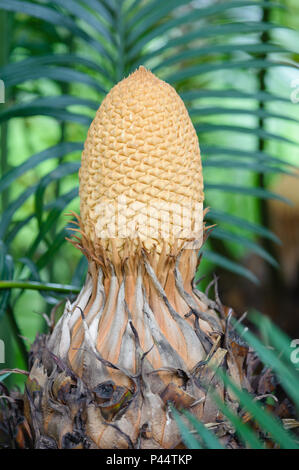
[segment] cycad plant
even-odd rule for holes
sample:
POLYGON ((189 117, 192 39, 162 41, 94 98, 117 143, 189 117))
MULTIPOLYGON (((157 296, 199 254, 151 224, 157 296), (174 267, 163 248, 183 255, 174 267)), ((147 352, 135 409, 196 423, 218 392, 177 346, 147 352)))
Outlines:
MULTIPOLYGON (((82 251, 88 260, 88 273, 83 287, 74 303, 67 301, 64 312, 49 336, 38 336, 31 352, 30 369, 24 396, 24 427, 35 448, 174 448, 181 445, 181 433, 170 404, 189 411, 188 415, 206 424, 218 422, 219 410, 213 394, 214 390, 232 408, 236 403, 214 372, 223 366, 240 386, 251 391, 245 367, 248 351, 238 336, 232 336, 230 332, 231 311, 227 311, 220 303, 211 301, 192 284, 198 263, 198 250, 201 246, 205 229, 203 223, 203 188, 201 162, 197 137, 183 102, 172 88, 141 66, 137 71, 116 85, 103 101, 90 127, 83 151, 80 172, 80 215, 73 243, 82 251)), ((228 439, 231 431, 223 426, 222 439, 228 439)))
POLYGON ((197 136, 183 102, 172 88, 141 66, 137 71, 117 84, 103 101, 90 127, 83 151, 80 172, 80 216, 77 230, 81 237, 75 236, 73 242, 88 258, 88 272, 84 286, 73 304, 67 303, 63 314, 50 337, 39 339, 38 353, 34 356, 26 391, 26 417, 35 433, 36 447, 47 445, 65 447, 75 438, 79 446, 103 448, 172 448, 180 444, 180 435, 174 420, 167 410, 168 400, 177 400, 201 419, 206 420, 202 392, 197 382, 200 364, 212 350, 219 353, 219 340, 225 329, 225 321, 221 321, 211 304, 192 284, 198 262, 198 253, 203 237, 203 186, 200 154, 197 136), (82 429, 76 433, 76 420, 82 421, 82 429))

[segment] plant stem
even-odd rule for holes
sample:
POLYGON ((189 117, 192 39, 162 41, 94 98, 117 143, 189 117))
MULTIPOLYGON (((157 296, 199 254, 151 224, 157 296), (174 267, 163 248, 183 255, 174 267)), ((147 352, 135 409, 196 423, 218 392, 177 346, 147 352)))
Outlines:
POLYGON ((32 281, 21 281, 8 280, 4 281, 0 281, 0 289, 10 289, 17 288, 21 289, 38 290, 65 293, 80 293, 80 288, 70 285, 55 284, 49 283, 45 284, 40 282, 32 281))

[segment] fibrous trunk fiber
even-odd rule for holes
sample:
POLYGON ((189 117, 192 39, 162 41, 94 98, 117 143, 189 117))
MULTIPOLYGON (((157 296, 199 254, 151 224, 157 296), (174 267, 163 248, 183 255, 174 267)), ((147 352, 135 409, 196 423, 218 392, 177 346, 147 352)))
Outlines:
POLYGON ((26 415, 34 434, 35 447, 150 448, 173 448, 181 444, 181 437, 169 405, 171 402, 177 409, 188 409, 199 419, 206 423, 216 423, 219 413, 209 391, 214 390, 224 399, 225 391, 213 369, 225 365, 240 385, 249 386, 241 369, 248 349, 238 345, 238 365, 230 344, 232 340, 226 330, 228 322, 223 307, 218 303, 210 300, 196 288, 193 278, 198 261, 196 250, 178 250, 155 258, 142 247, 133 258, 129 258, 120 266, 104 259, 100 253, 90 253, 84 241, 79 247, 89 258, 89 268, 85 284, 76 300, 72 303, 68 300, 63 314, 49 337, 40 337, 37 341, 32 359, 32 366, 26 389, 26 415))

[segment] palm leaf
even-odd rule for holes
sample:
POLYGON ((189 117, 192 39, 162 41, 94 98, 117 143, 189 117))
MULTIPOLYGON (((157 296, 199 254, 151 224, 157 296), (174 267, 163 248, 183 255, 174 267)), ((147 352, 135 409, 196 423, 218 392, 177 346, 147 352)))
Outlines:
POLYGON ((102 45, 99 41, 97 41, 83 30, 72 20, 70 16, 67 16, 60 13, 51 8, 28 1, 12 0, 8 2, 5 0, 0 0, 0 8, 9 11, 16 12, 20 12, 40 19, 53 24, 56 26, 60 26, 68 29, 71 33, 87 42, 89 46, 95 49, 98 53, 111 60, 111 56, 102 45))
POLYGON ((275 234, 274 234, 266 228, 258 224, 248 221, 237 216, 232 215, 220 210, 210 209, 205 218, 210 219, 225 223, 232 224, 242 229, 248 230, 249 232, 254 233, 271 240, 276 243, 280 244, 280 241, 275 234))
MULTIPOLYGON (((240 324, 235 324, 234 326, 244 339, 257 353, 265 365, 272 368, 277 375, 286 391, 299 409, 298 389, 299 385, 299 375, 290 361, 290 355, 289 353, 288 362, 282 361, 280 357, 281 351, 280 346, 278 350, 273 351, 265 345, 254 335, 247 329, 245 330, 240 324)), ((273 329, 272 338, 275 334, 275 342, 279 336, 278 330, 273 329)), ((290 340, 287 349, 290 354, 290 347, 291 341, 290 340)))
MULTIPOLYGON (((215 38, 217 36, 222 36, 242 34, 260 33, 277 29, 279 27, 273 24, 260 22, 242 22, 237 23, 214 25, 212 29, 210 26, 200 28, 200 30, 196 30, 173 39, 169 40, 165 45, 151 52, 144 54, 143 59, 145 63, 149 60, 159 56, 166 51, 179 46, 189 45, 191 43, 199 39, 215 38)), ((145 36, 131 47, 128 55, 128 59, 136 61, 137 56, 148 42, 149 38, 145 36)))
POLYGON ((255 284, 258 284, 259 282, 258 278, 248 269, 233 261, 224 256, 206 249, 203 249, 203 257, 215 264, 227 270, 238 274, 248 279, 255 284))
MULTIPOLYGON (((192 59, 196 59, 202 56, 217 54, 227 54, 235 52, 250 53, 266 53, 281 52, 279 53, 287 52, 291 52, 278 45, 272 44, 256 44, 252 43, 246 44, 241 43, 239 44, 219 44, 204 46, 198 48, 188 49, 167 58, 151 68, 155 73, 162 68, 168 67, 171 65, 180 63, 180 62, 192 59)), ((141 65, 137 63, 133 65, 141 65)))
POLYGON ((174 416, 176 423, 178 427, 183 441, 186 446, 191 449, 202 449, 202 445, 200 444, 199 440, 196 439, 188 427, 184 422, 181 417, 178 411, 171 407, 172 413, 174 416))
POLYGON ((77 151, 81 151, 83 147, 83 143, 71 142, 65 142, 56 145, 36 154, 25 160, 23 164, 19 165, 12 169, 4 175, 0 181, 0 193, 8 187, 18 178, 28 171, 34 168, 38 165, 50 159, 58 158, 64 155, 77 151))

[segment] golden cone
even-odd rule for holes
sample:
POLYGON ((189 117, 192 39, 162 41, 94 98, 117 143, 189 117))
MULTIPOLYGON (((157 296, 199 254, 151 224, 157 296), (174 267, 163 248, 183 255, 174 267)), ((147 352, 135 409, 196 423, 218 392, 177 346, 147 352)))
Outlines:
MULTIPOLYGON (((146 249, 151 250, 154 246, 156 252, 162 252, 162 244, 157 232, 155 238, 150 236, 159 227, 163 230, 163 215, 173 205, 174 213, 169 222, 170 236, 162 238, 168 242, 167 253, 176 240, 184 240, 180 235, 186 228, 186 222, 179 212, 183 208, 190 211, 190 226, 199 225, 202 230, 203 181, 199 146, 196 133, 183 102, 174 89, 169 85, 141 66, 137 71, 113 87, 102 103, 89 129, 83 152, 80 173, 80 210, 83 229, 88 239, 95 243, 99 241, 99 232, 109 233, 109 226, 111 231, 111 213, 105 209, 112 208, 117 204, 120 223, 113 236, 118 254, 122 257, 125 238, 118 238, 125 218, 128 230, 135 227, 149 208, 153 209, 150 224, 138 223, 138 237, 134 237, 134 246, 138 245, 138 238, 142 241, 146 249)), ((107 236, 103 243, 108 253, 112 251, 111 240, 107 236)))
MULTIPOLYGON (((172 448, 180 444, 181 436, 167 403, 172 402, 179 408, 187 408, 206 423, 215 421, 218 415, 217 408, 201 385, 201 379, 224 396, 224 390, 214 373, 208 369, 207 362, 220 367, 228 351, 219 345, 227 323, 222 307, 197 290, 193 282, 198 262, 198 249, 201 245, 203 233, 203 186, 200 153, 196 134, 185 107, 174 89, 142 67, 114 87, 102 103, 89 130, 82 158, 80 181, 81 218, 78 217, 78 235, 71 241, 87 256, 89 267, 86 282, 74 303, 67 301, 64 312, 50 337, 38 339, 27 388, 27 416, 33 427, 38 430, 37 447, 77 447, 114 448, 172 448), (125 237, 120 233, 124 220, 134 229, 125 237), (120 197, 125 197, 127 204, 119 205, 120 197), (104 212, 107 205, 114 215, 104 212), (140 213, 151 216, 140 220, 140 213), (166 220, 171 229, 165 233, 166 220), (163 214, 163 209, 169 214, 168 220, 163 214), (189 232, 183 234, 187 224, 189 232)), ((234 372, 234 379, 245 387, 242 365, 246 355, 243 351, 237 367, 233 352, 225 364, 234 372)))

